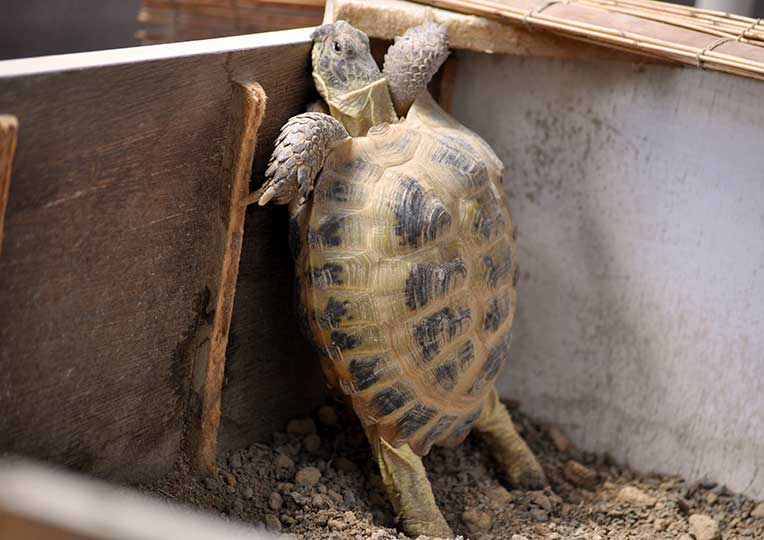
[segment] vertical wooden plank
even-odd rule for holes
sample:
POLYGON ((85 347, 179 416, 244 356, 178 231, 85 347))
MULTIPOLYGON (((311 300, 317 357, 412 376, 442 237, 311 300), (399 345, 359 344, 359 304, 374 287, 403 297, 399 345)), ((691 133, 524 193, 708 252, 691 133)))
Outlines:
POLYGON ((248 194, 257 134, 264 115, 266 96, 261 86, 255 82, 234 82, 232 86, 231 119, 224 157, 223 171, 230 179, 226 184, 230 189, 230 196, 221 198, 229 201, 224 253, 221 263, 219 286, 212 325, 209 329, 209 335, 202 337, 209 340, 207 359, 195 370, 200 376, 194 376, 193 388, 201 400, 200 417, 190 417, 192 424, 188 442, 194 446, 191 450, 193 466, 200 472, 214 475, 216 467, 217 436, 221 417, 221 401, 226 352, 241 252, 246 206, 242 203, 248 194))
POLYGON ((15 152, 18 124, 16 117, 9 115, 0 115, 0 255, 2 252, 2 247, 4 218, 8 200, 13 157, 15 152))

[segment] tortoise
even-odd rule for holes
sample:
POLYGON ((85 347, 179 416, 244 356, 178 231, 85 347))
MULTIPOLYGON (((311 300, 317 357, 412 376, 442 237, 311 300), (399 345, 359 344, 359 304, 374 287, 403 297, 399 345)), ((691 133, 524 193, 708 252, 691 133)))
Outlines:
POLYGON ((510 415, 498 399, 493 383, 507 359, 516 300, 516 246, 502 184, 503 164, 486 143, 443 111, 426 90, 427 84, 448 55, 447 28, 430 21, 410 29, 388 49, 381 72, 370 52, 368 36, 343 21, 321 26, 312 35, 313 78, 323 101, 287 121, 277 139, 263 185, 254 196, 261 206, 270 201, 289 205, 291 246, 295 261, 300 314, 304 330, 318 351, 328 383, 348 400, 364 427, 392 504, 408 534, 450 537, 453 533, 438 508, 421 459, 433 445, 456 446, 473 430, 484 437, 511 484, 535 490, 547 484, 541 466, 514 428, 510 415))

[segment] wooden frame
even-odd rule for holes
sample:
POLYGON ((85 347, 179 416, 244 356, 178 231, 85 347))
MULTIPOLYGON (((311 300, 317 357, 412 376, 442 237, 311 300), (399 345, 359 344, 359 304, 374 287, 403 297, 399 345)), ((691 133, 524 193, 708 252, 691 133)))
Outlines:
MULTIPOLYGON (((288 300, 291 278, 282 208, 252 212, 245 228, 240 198, 247 193, 256 133, 260 142, 255 160, 255 175, 261 174, 272 140, 285 120, 303 109, 309 98, 309 29, 158 46, 0 62, 0 109, 16 115, 25 131, 17 150, 5 229, 5 249, 0 260, 0 304, 10 307, 0 314, 0 450, 24 453, 100 475, 135 482, 151 480, 169 471, 184 450, 200 470, 213 473, 222 399, 248 401, 252 386, 224 385, 224 357, 230 329, 240 339, 253 330, 278 335, 297 327, 276 301, 256 308, 269 314, 252 322, 235 316, 234 287, 267 292, 288 300), (265 261, 248 256, 264 237, 284 245, 283 251, 265 261), (244 277, 237 285, 237 268, 242 250, 244 277), (281 287, 263 277, 284 273, 281 287), (263 116, 264 92, 270 95, 268 116, 263 116)), ((259 349, 288 375, 294 369, 279 359, 306 344, 281 337, 259 349)), ((241 425, 257 431, 257 418, 273 421, 269 408, 241 407, 241 425)), ((234 370, 269 370, 253 362, 248 348, 233 363, 234 370)), ((308 373, 316 397, 323 394, 321 379, 308 373)), ((295 397, 279 387, 278 394, 288 401, 295 397)), ((312 394, 297 386, 294 395, 312 394)))
POLYGON ((18 121, 13 115, 0 115, 0 254, 2 254, 3 230, 5 211, 7 206, 10 184, 13 158, 15 151, 17 139, 18 121))

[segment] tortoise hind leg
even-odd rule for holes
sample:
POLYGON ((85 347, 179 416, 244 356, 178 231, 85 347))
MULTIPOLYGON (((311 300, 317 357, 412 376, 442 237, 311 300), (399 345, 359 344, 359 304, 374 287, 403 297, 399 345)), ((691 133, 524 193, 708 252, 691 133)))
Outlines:
POLYGON ((427 477, 421 458, 412 451, 407 444, 396 449, 379 437, 373 429, 368 429, 367 434, 385 486, 388 497, 392 503, 395 511, 402 519, 404 531, 411 537, 422 535, 440 538, 452 538, 453 534, 448 524, 436 504, 430 483, 427 477))
POLYGON ((540 489, 547 485, 546 477, 536 458, 525 442, 516 431, 510 415, 503 404, 499 401, 495 388, 487 398, 481 415, 474 427, 474 431, 486 441, 507 478, 513 485, 529 489, 540 489))

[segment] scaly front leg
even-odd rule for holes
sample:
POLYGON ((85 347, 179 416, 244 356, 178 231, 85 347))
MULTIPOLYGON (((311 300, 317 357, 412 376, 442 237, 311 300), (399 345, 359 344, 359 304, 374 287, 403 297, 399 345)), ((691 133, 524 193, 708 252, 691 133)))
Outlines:
POLYGON ((426 22, 406 31, 403 36, 395 38, 395 43, 389 48, 384 61, 383 73, 386 78, 396 112, 400 116, 404 116, 419 94, 424 91, 432 78, 449 54, 446 26, 431 22, 426 22))
POLYGON ((350 137, 339 121, 325 113, 309 112, 294 116, 283 126, 277 140, 265 174, 266 180, 260 189, 252 197, 262 206, 272 200, 278 204, 286 204, 295 199, 304 200, 312 190, 314 183, 328 156, 335 147, 350 137))

